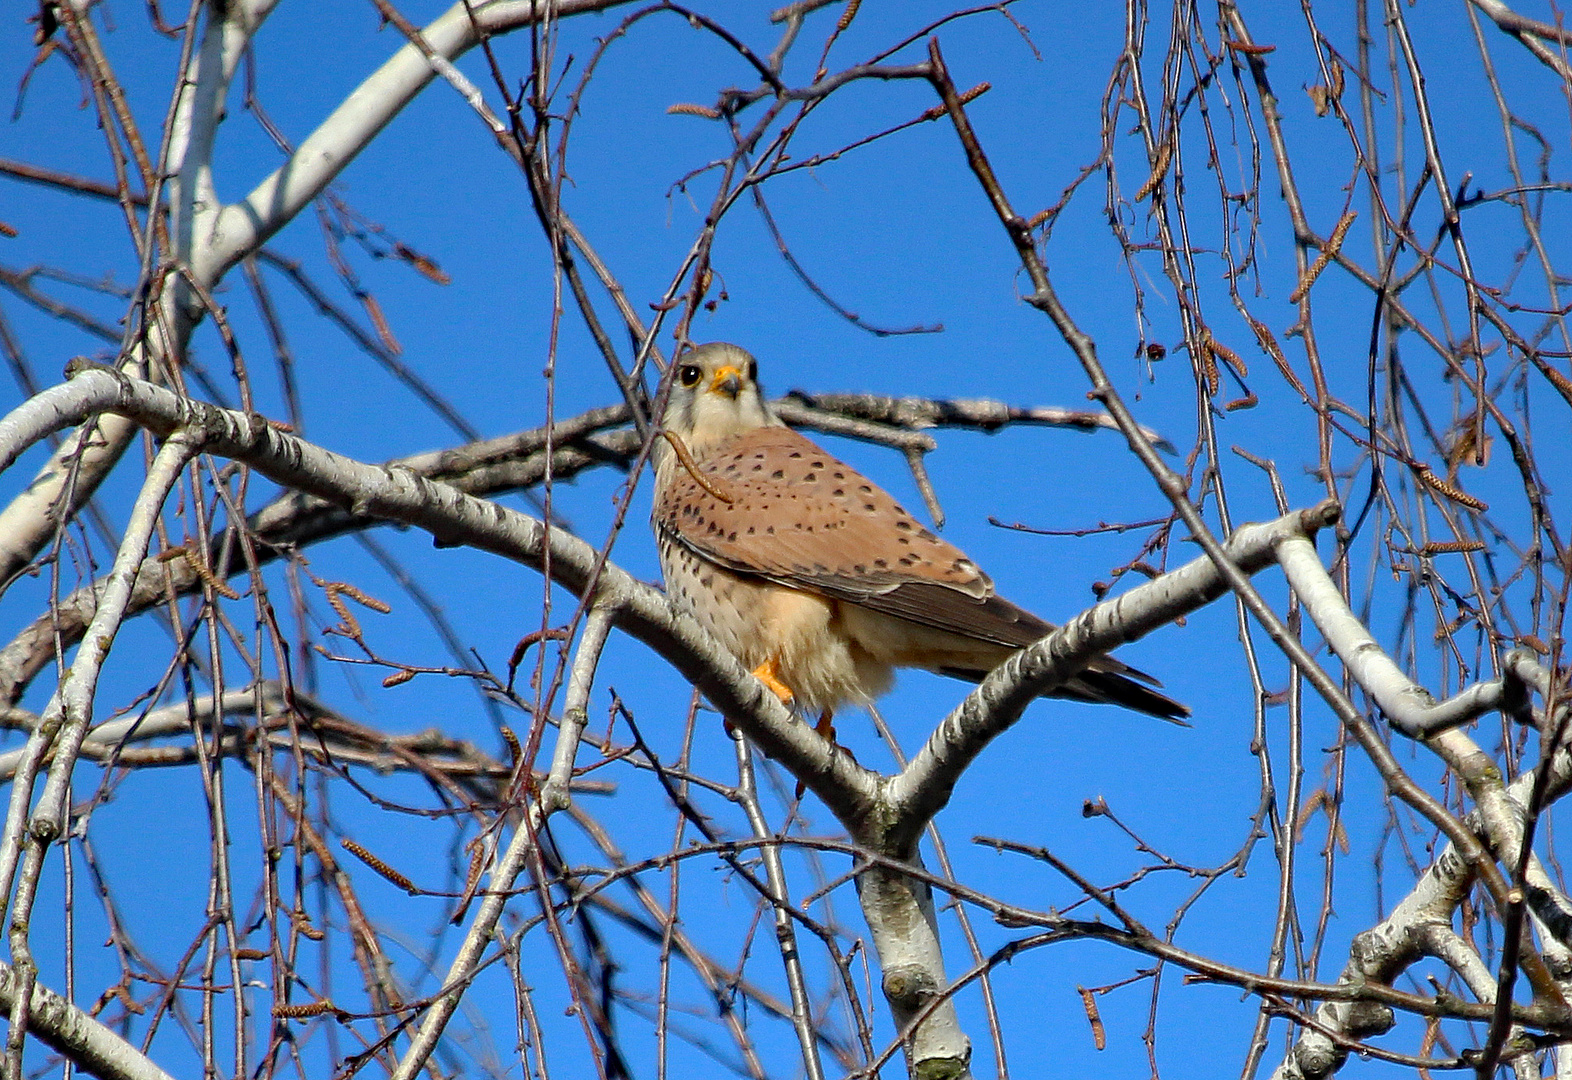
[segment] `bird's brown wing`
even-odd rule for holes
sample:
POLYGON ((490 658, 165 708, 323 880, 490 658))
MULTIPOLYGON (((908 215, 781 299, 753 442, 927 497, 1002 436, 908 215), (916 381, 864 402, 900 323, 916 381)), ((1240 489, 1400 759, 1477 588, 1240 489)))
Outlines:
POLYGON ((1020 646, 1042 635, 1031 633, 1045 624, 995 597, 990 579, 958 549, 925 528, 878 486, 789 428, 767 426, 731 438, 697 464, 715 495, 679 464, 659 494, 655 510, 656 523, 679 542, 709 560, 732 569, 927 625, 1002 645, 1020 646))
MULTIPOLYGON (((994 593, 991 579, 961 551, 920 524, 884 490, 801 435, 786 427, 765 427, 734 436, 695 464, 706 480, 702 483, 678 463, 657 495, 654 515, 657 526, 674 540, 719 566, 1009 649, 1023 647, 1050 633, 1053 626, 994 593)), ((1171 719, 1188 713, 1188 709, 1130 680, 1156 681, 1111 658, 1101 658, 1058 693, 1085 700, 1110 701, 1171 719)), ((948 673, 975 680, 987 673, 957 670, 948 673)))

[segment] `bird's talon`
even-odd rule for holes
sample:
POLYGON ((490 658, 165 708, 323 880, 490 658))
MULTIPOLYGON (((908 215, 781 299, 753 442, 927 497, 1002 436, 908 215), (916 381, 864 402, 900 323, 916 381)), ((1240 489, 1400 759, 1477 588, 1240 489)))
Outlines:
MULTIPOLYGON (((822 713, 814 728, 815 732, 827 741, 833 751, 850 753, 844 748, 839 746, 836 741, 836 730, 833 724, 833 710, 826 709, 822 713)), ((795 797, 800 801, 807 787, 800 779, 796 786, 795 797)))
POLYGON ((780 680, 777 660, 771 659, 759 666, 751 673, 766 685, 777 697, 784 706, 791 707, 795 696, 792 690, 780 680))

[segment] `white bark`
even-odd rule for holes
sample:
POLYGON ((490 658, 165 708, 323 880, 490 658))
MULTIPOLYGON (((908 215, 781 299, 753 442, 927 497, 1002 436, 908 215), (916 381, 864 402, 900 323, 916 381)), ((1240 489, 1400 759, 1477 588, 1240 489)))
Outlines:
MULTIPOLYGON (((892 1019, 905 1040, 907 1056, 916 1075, 937 1080, 963 1080, 970 1077, 971 1044, 962 1028, 951 997, 945 993, 949 986, 940 944, 931 888, 923 882, 883 866, 874 866, 860 874, 858 896, 880 962, 882 991, 892 1010, 892 1019)), ((921 865, 914 853, 906 859, 921 865)))
POLYGON ((27 818, 36 771, 45 753, 54 752, 45 792, 32 812, 26 833, 38 844, 48 845, 63 828, 66 791, 79 746, 89 727, 98 675, 112 645, 138 568, 142 563, 163 502, 196 447, 193 441, 177 435, 160 453, 135 506, 95 616, 72 663, 29 738, 13 783, 4 836, 0 843, 0 910, 8 900, 24 838, 22 821, 27 818))
MULTIPOLYGON (((264 713, 276 713, 285 707, 279 684, 270 682, 259 687, 225 691, 222 695, 199 697, 193 707, 184 701, 149 711, 144 715, 131 715, 93 725, 83 740, 80 749, 83 756, 105 757, 126 740, 144 741, 167 736, 190 734, 193 724, 205 723, 216 715, 251 714, 257 708, 259 695, 264 713)), ((0 753, 0 783, 8 782, 15 776, 25 757, 25 748, 0 753)))
MULTIPOLYGON (((654 647, 688 677, 757 744, 815 790, 859 843, 892 859, 912 861, 918 834, 945 800, 962 770, 1043 689, 1071 675, 1091 658, 1220 596, 1225 588, 1212 560, 1202 559, 1087 613, 997 671, 941 726, 907 770, 886 784, 787 713, 758 683, 656 594, 608 563, 594 582, 595 552, 580 541, 524 515, 470 497, 401 468, 364 465, 307 444, 252 417, 185 400, 155 386, 103 370, 86 370, 0 420, 0 467, 37 437, 88 412, 109 408, 161 432, 183 426, 199 434, 210 451, 246 462, 281 484, 343 505, 358 515, 416 524, 448 542, 470 544, 540 568, 549 542, 554 577, 577 592, 595 589, 598 603, 616 610, 616 623, 654 647)), ((965 1076, 971 1048, 951 1005, 928 888, 897 871, 882 867, 865 875, 861 900, 885 974, 884 991, 907 1040, 912 1066, 934 1075, 965 1076)), ((453 966, 441 1004, 429 1014, 406 1063, 416 1062, 430 1048, 456 1003, 494 922, 492 906, 483 905, 453 966)), ((1241 530, 1227 552, 1249 573, 1269 563, 1275 540, 1314 528, 1329 517, 1329 507, 1241 530)), ((488 902, 508 888, 531 850, 533 821, 524 823, 492 876, 488 902)), ((577 666, 569 689, 578 709, 590 685, 577 666)))
POLYGON ((803 1059, 806 1080, 824 1080, 823 1064, 819 1054, 814 1025, 814 1008, 798 944, 784 862, 759 802, 752 748, 746 739, 736 738, 733 745, 739 774, 735 797, 748 819, 754 835, 760 842, 759 854, 764 866, 777 943, 785 970, 792 1007, 792 1023, 803 1059))
MULTIPOLYGON (((191 282, 175 271, 153 286, 144 339, 130 342, 121 363, 129 373, 158 375, 161 365, 179 366, 192 329, 203 315, 196 289, 210 292, 228 270, 253 252, 308 205, 433 77, 433 68, 415 45, 407 44, 362 83, 296 150, 289 159, 239 203, 223 207, 217 196, 212 165, 218 127, 224 116, 230 83, 250 40, 278 0, 255 0, 246 4, 208 5, 202 40, 181 80, 159 169, 167 177, 173 264, 190 274, 191 282), (225 17, 214 21, 210 13, 222 9, 225 17)), ((130 443, 137 427, 121 418, 109 417, 66 440, 23 492, 0 512, 0 593, 49 541, 60 523, 89 499, 130 443)), ((498 34, 540 21, 610 8, 628 0, 496 0, 467 7, 462 0, 422 32, 439 56, 452 60, 477 44, 481 33, 498 34)))
MULTIPOLYGON (((231 79, 252 37, 277 0, 265 0, 249 5, 231 4, 224 18, 205 22, 200 45, 178 83, 168 132, 156 164, 159 176, 168 175, 170 229, 176 263, 192 269, 199 260, 192 244, 203 223, 219 210, 211 175, 212 150, 231 79)), ((0 512, 0 593, 49 542, 62 522, 88 501, 130 444, 138 426, 123 417, 107 416, 67 438, 24 491, 0 512)), ((162 374, 162 368, 179 366, 192 328, 202 312, 188 299, 192 287, 177 273, 147 285, 153 297, 143 315, 142 335, 127 338, 119 364, 129 375, 162 374)), ((202 289, 211 289, 218 279, 202 277, 192 272, 202 289)), ((152 253, 142 253, 145 271, 153 266, 152 253)), ((86 19, 86 4, 79 4, 86 19)))
POLYGON ((1310 543, 1303 538, 1287 537, 1280 542, 1276 555, 1290 584, 1322 635, 1357 684, 1374 699, 1393 726, 1410 737, 1419 738, 1466 722, 1503 706, 1503 685, 1500 679, 1472 686, 1439 704, 1430 693, 1407 676, 1381 648, 1350 609, 1310 543))
MULTIPOLYGON (((67 1057, 81 1070, 105 1080, 174 1080, 137 1049, 94 1018, 43 986, 32 981, 29 1014, 29 1030, 45 1043, 67 1057)), ((13 1010, 20 991, 17 973, 8 965, 0 962, 0 1009, 13 1010)))
POLYGON ((582 734, 587 724, 587 709, 594 676, 614 618, 614 611, 606 605, 592 602, 575 653, 549 775, 540 796, 548 813, 567 807, 575 759, 582 734))
MULTIPOLYGON (((297 147, 289 159, 238 203, 223 208, 214 219, 204 245, 194 255, 192 266, 201 280, 214 280, 258 247, 311 202, 366 145, 435 77, 436 70, 417 46, 408 42, 366 79, 297 147)), ((480 33, 499 34, 540 21, 611 8, 629 0, 500 0, 467 4, 461 1, 420 31, 422 39, 435 55, 451 62, 479 43, 480 33)))
MULTIPOLYGON (((1524 861, 1525 810, 1535 785, 1536 769, 1529 769, 1506 785, 1490 756, 1456 726, 1492 709, 1527 704, 1518 697, 1525 683, 1542 693, 1549 689, 1549 675, 1523 650, 1506 657, 1503 678, 1473 685, 1442 703, 1410 679, 1378 645, 1350 609, 1307 540, 1289 536, 1278 542, 1278 558, 1297 597, 1349 674, 1399 730, 1423 741, 1464 781, 1476 805, 1464 823, 1484 840, 1494 860, 1510 870, 1525 865, 1523 900, 1538 932, 1538 950, 1564 996, 1572 983, 1572 904, 1531 851, 1524 861)), ((1495 1004, 1496 980, 1471 946, 1451 933, 1452 918, 1476 879, 1454 844, 1447 844, 1413 890, 1380 925, 1357 937, 1341 981, 1390 983, 1421 955, 1436 956, 1460 974, 1483 1004, 1495 1004)), ((1322 1080, 1339 1070, 1348 1055, 1325 1031, 1306 1028, 1274 1075, 1281 1080, 1322 1080)), ((1325 1029, 1356 1041, 1386 1031, 1391 1019, 1368 1007, 1326 1002, 1316 1013, 1317 1022, 1325 1029)), ((1563 746, 1547 760, 1549 798, 1566 787, 1572 768, 1572 757, 1563 746)), ((1557 718, 1546 714, 1541 730, 1555 730, 1557 718)), ((1545 968, 1537 955, 1524 961, 1545 968)))
MULTIPOLYGON (((304 443, 256 418, 189 401, 145 382, 97 368, 34 398, 0 421, 0 467, 46 434, 96 411, 114 410, 161 434, 186 427, 213 452, 244 461, 282 484, 349 508, 354 514, 415 524, 450 542, 470 544, 539 568, 549 543, 554 577, 577 592, 595 589, 597 602, 569 683, 570 706, 583 710, 607 612, 696 683, 755 742, 813 787, 860 844, 884 856, 911 862, 922 826, 944 802, 967 764, 1044 688, 1074 673, 1088 659, 1221 595, 1224 577, 1211 559, 1201 559, 1086 613, 996 671, 938 730, 905 771, 887 780, 859 767, 786 712, 762 686, 667 605, 664 597, 607 563, 595 581, 596 552, 572 536, 399 467, 365 465, 304 443)), ((883 971, 883 989, 907 1041, 912 1067, 938 1075, 967 1076, 970 1046, 951 1005, 927 886, 882 865, 862 875, 861 900, 883 971)), ((1420 928, 1439 925, 1470 878, 1463 858, 1449 847, 1411 897, 1382 926, 1362 936, 1344 981, 1385 983, 1420 954, 1420 928)), ((492 874, 488 893, 453 964, 438 1006, 429 1013, 403 1068, 410 1075, 441 1033, 496 925, 502 899, 531 853, 534 819, 523 824, 492 874)), ((1308 562, 1324 574, 1305 533, 1330 518, 1330 506, 1239 530, 1226 548, 1229 559, 1243 573, 1254 573, 1283 551, 1309 606, 1332 611, 1320 598, 1308 562)), ((1527 790, 1490 792, 1484 787, 1479 824, 1498 860, 1514 855, 1522 815, 1513 812, 1527 790)), ((1383 1030, 1390 1017, 1382 1008, 1334 1002, 1322 1008, 1318 1022, 1353 1037, 1383 1030)), ((1324 1076, 1341 1061, 1341 1052, 1327 1036, 1308 1032, 1281 1076, 1324 1076)), ((1571 908, 1532 861, 1542 928, 1562 929, 1571 908)), ((1411 697, 1362 643, 1353 648, 1371 681, 1411 697)), ((1478 752, 1462 735, 1447 731, 1429 741, 1462 759, 1478 752)), ((1563 753, 1554 782, 1561 787, 1572 779, 1572 765, 1563 753)), ((571 767, 570 742, 559 745, 559 773, 571 767)), ((1358 641, 1352 627, 1333 631, 1358 641)), ((1481 692, 1472 702, 1499 700, 1481 692)), ((1544 676, 1526 667, 1528 681, 1544 676)))
POLYGON ((23 1040, 30 1023, 31 988, 37 973, 30 946, 31 914, 46 851, 65 828, 70 783, 81 743, 90 725, 99 673, 117 634, 131 590, 165 501, 185 465, 197 451, 197 442, 179 431, 162 447, 134 506, 99 607, 70 667, 63 672, 59 687, 27 742, 18 775, 14 777, 4 836, 0 840, 0 908, 10 906, 8 934, 17 988, 12 1004, 6 1046, 7 1073, 21 1076, 23 1040), (43 791, 28 816, 38 769, 46 752, 53 754, 43 791), (17 885, 13 904, 11 891, 14 877, 17 885), (25 852, 25 859, 18 874, 18 862, 25 852))

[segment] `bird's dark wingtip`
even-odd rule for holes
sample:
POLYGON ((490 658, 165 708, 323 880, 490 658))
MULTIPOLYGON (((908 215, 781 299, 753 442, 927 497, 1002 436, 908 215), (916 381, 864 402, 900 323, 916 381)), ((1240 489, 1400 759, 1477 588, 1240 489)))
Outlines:
POLYGON ((1088 668, 1069 684, 1070 689, 1077 683, 1091 692, 1085 696, 1093 700, 1114 704, 1185 727, 1191 726, 1187 718, 1191 716, 1191 708, 1128 676, 1139 675, 1156 685, 1156 680, 1130 668, 1128 674, 1088 668))
MULTIPOLYGON (((1088 669, 1042 696, 1094 703, 1115 705, 1187 728, 1192 727, 1188 719, 1193 713, 1189 707, 1136 680, 1141 678, 1154 686, 1161 685, 1151 676, 1105 657, 1098 663, 1119 665, 1119 671, 1088 669)), ((938 668, 939 673, 978 684, 988 672, 955 668, 938 668)))

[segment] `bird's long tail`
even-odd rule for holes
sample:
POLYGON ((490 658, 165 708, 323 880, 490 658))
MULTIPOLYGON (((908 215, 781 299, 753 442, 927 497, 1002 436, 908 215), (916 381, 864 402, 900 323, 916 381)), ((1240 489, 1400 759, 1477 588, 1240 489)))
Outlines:
MULTIPOLYGON (((1189 707, 1153 689, 1160 685, 1154 678, 1111 657, 1101 657, 1069 681, 1047 692, 1041 696, 1095 703, 1112 704, 1187 727, 1187 718, 1192 714, 1189 707)), ((941 673, 975 683, 980 683, 989 672, 946 668, 941 673)))

